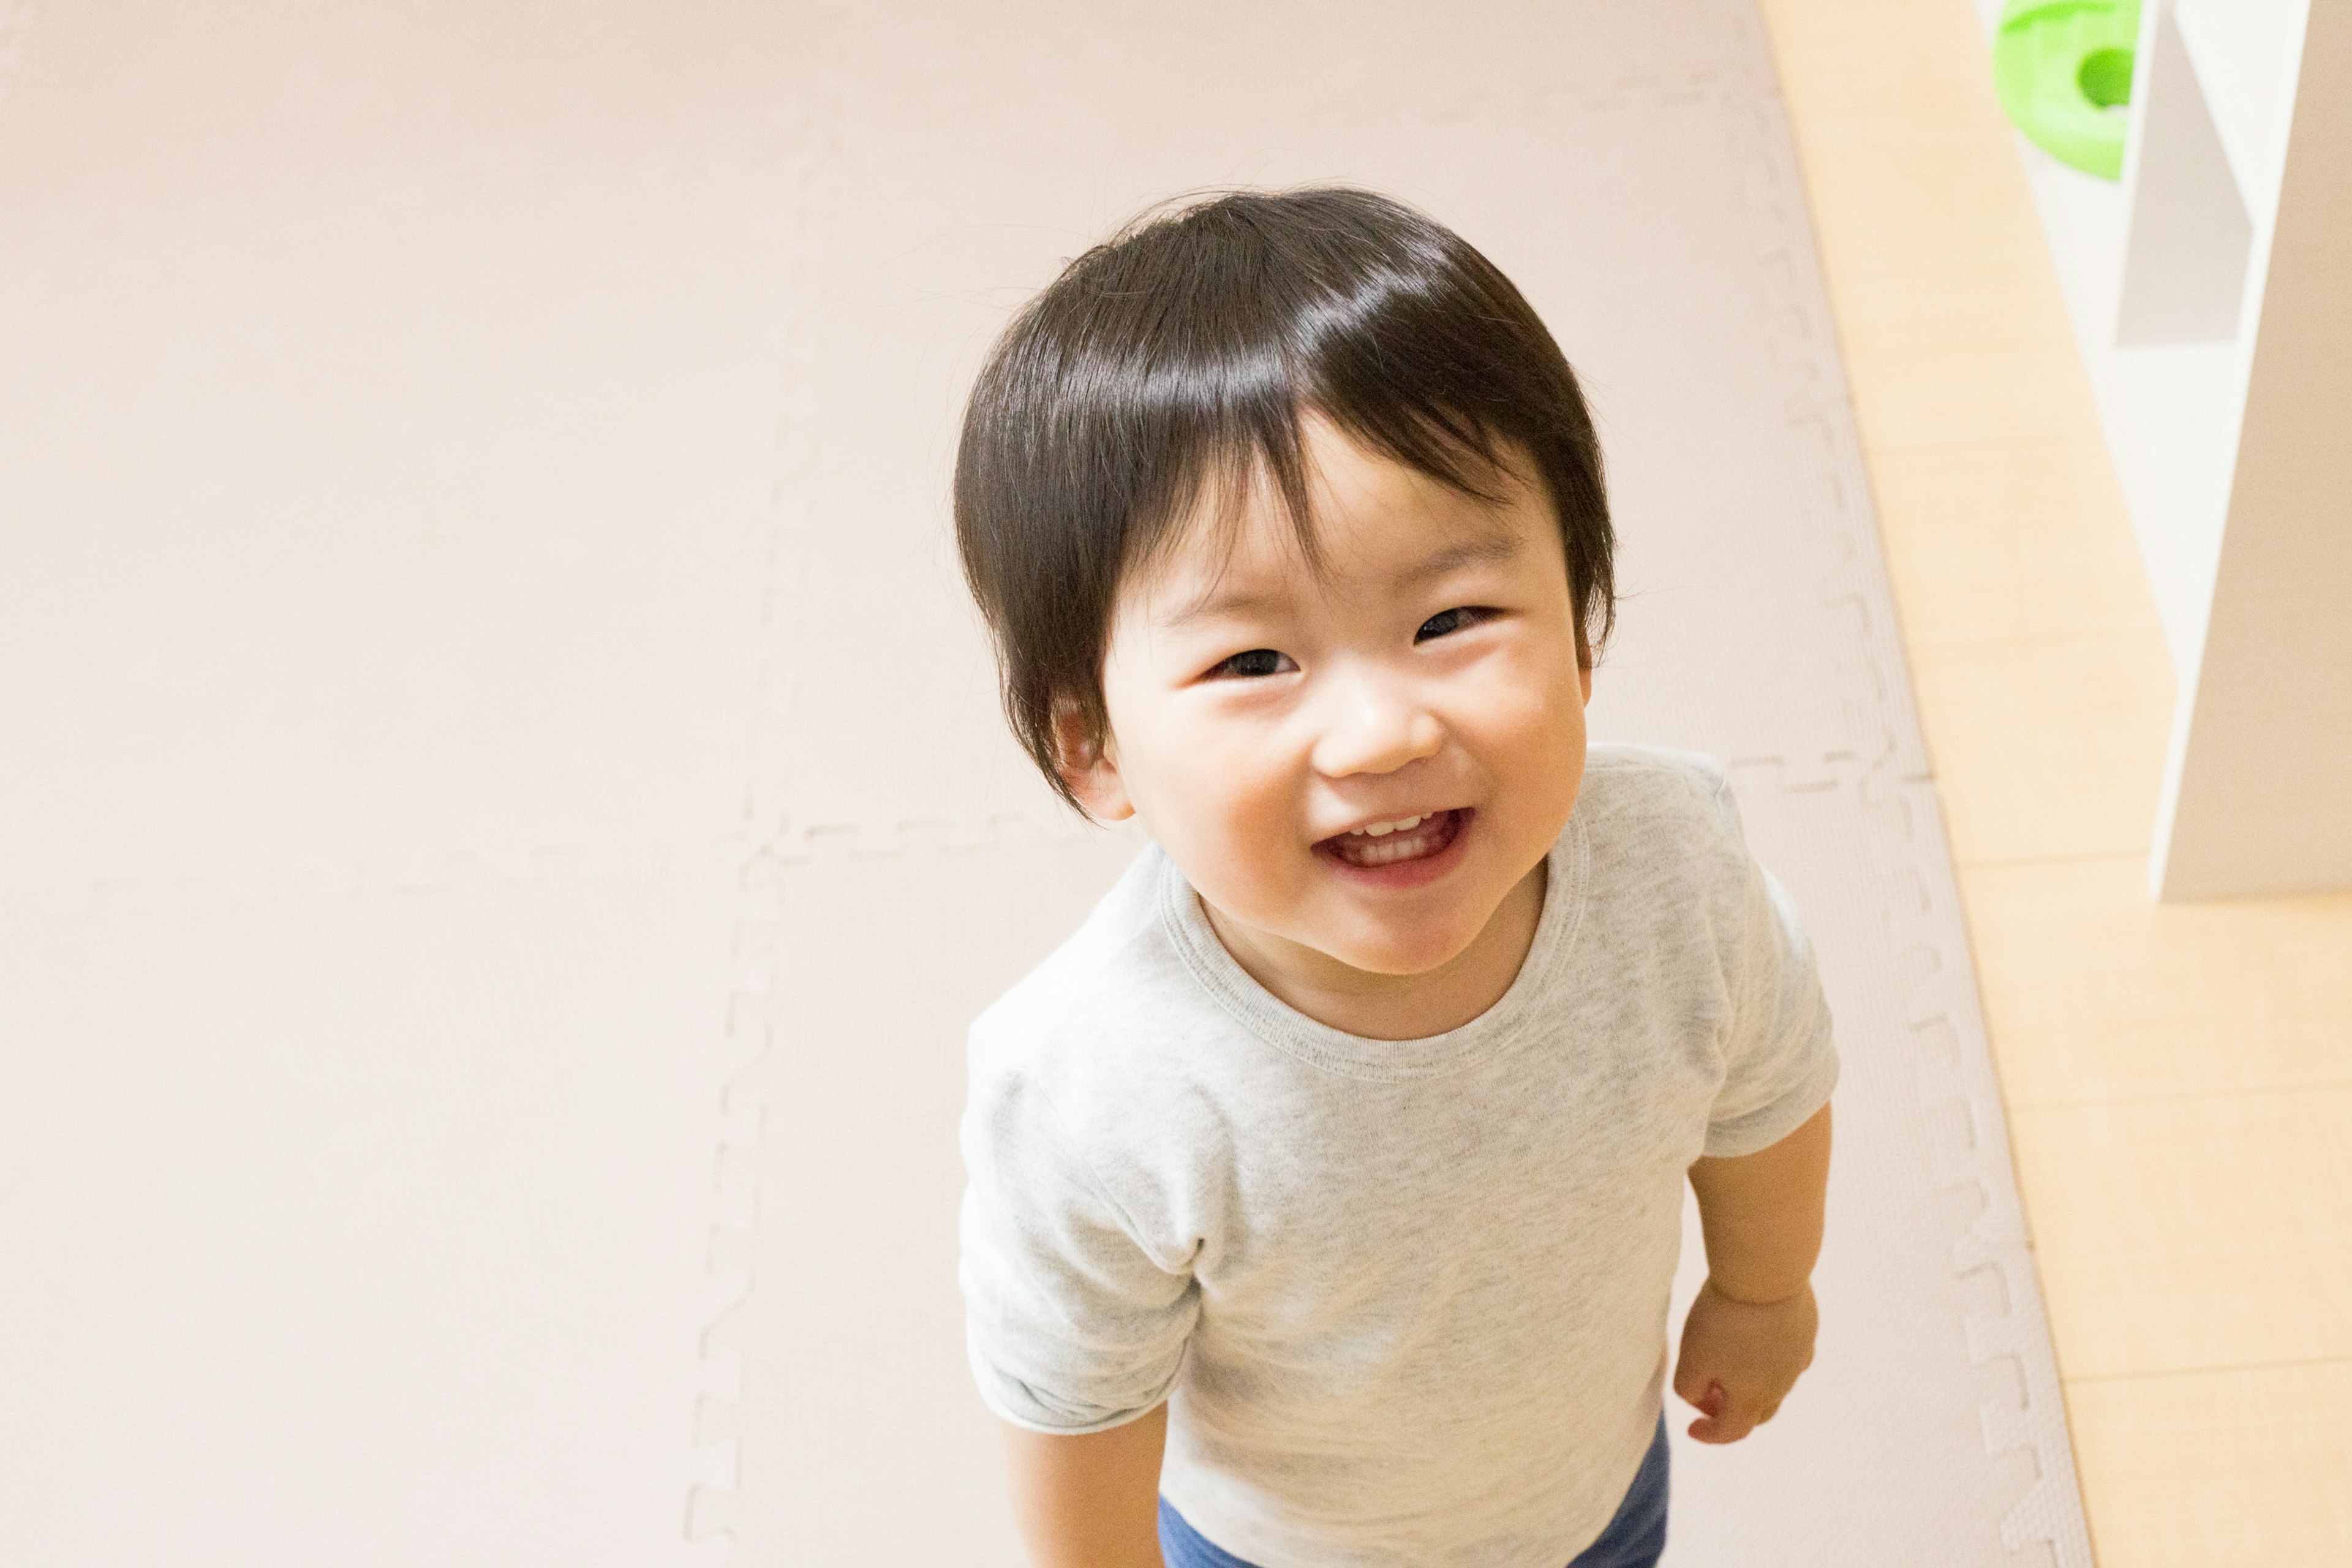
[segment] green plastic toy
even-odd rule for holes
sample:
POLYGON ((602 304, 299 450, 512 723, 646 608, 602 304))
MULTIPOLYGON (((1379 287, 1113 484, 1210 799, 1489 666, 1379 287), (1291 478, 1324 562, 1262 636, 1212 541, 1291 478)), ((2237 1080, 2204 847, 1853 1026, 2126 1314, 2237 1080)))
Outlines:
POLYGON ((2028 138, 2069 165, 2111 180, 2121 176, 2126 131, 2124 107, 2129 103, 2140 11, 2139 0, 2009 0, 1996 32, 1991 56, 1996 90, 2011 119, 2028 138))

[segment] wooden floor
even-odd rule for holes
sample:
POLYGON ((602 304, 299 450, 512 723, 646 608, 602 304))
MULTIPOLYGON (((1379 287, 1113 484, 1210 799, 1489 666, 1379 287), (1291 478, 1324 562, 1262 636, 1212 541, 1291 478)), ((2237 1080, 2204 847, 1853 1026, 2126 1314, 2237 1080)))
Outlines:
POLYGON ((2158 907, 2146 894, 2145 871, 2172 697, 2171 668, 2011 133, 1990 87, 1982 34, 1970 0, 1763 0, 1809 189, 1918 700, 1947 816, 2098 1560, 2104 1568, 2340 1568, 2352 1563, 2352 894, 2158 907))

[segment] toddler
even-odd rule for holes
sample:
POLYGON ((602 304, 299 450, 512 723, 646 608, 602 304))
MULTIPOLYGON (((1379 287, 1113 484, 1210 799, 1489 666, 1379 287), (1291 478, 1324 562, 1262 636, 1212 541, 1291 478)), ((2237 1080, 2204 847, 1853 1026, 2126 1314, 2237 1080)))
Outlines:
POLYGON ((996 640, 1010 723, 1063 798, 1097 820, 1138 816, 1152 840, 1074 935, 979 1017, 970 1032, 960 1271, 971 1370, 1004 1435, 1013 1511, 1035 1568, 1609 1568, 1656 1563, 1665 1535, 1667 1317, 1686 1178, 1699 1203, 1709 1276, 1683 1325, 1672 1387, 1700 1412, 1692 1437, 1731 1443, 1770 1417, 1811 1359, 1835 1054, 1811 952, 1787 894, 1748 855, 1721 766, 1699 754, 1586 741, 1594 656, 1613 625, 1612 542, 1594 431, 1570 364, 1517 289, 1461 237, 1401 204, 1355 189, 1236 194, 1159 216, 1079 257, 1007 327, 970 397, 953 497, 963 568, 996 640))

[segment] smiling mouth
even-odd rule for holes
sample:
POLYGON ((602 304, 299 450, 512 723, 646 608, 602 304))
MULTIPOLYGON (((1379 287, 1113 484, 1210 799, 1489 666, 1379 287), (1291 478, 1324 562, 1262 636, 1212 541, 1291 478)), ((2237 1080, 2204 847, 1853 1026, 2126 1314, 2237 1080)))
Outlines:
POLYGON ((1460 829, 1465 810, 1457 808, 1424 816, 1414 827, 1377 836, 1359 832, 1335 836, 1319 842, 1316 847, 1350 865, 1369 868, 1431 858, 1446 850, 1460 829))

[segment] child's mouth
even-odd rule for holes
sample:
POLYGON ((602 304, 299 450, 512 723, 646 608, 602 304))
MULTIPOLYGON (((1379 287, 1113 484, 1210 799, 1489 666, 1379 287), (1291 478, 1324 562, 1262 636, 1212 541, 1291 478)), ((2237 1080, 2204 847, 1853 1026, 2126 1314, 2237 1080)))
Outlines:
POLYGON ((1375 869, 1407 862, 1426 860, 1445 853, 1466 824, 1469 808, 1456 808, 1423 816, 1413 825, 1377 836, 1360 832, 1339 835, 1318 843, 1316 847, 1345 864, 1365 869, 1375 869))

